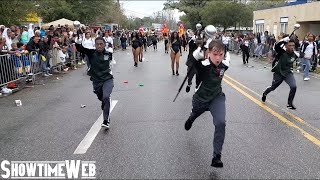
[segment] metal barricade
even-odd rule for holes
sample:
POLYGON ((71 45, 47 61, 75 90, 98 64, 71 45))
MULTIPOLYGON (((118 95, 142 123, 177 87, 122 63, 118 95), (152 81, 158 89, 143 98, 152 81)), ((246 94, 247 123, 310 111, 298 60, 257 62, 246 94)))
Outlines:
POLYGON ((23 77, 26 77, 31 79, 34 84, 35 82, 35 76, 41 73, 40 68, 39 56, 37 52, 32 52, 28 53, 20 53, 10 54, 0 55, 0 86, 3 86, 9 84, 7 83, 15 82, 19 80, 23 77))
POLYGON ((6 85, 11 82, 17 81, 19 79, 19 75, 16 70, 16 60, 15 55, 6 54, 4 55, 0 55, 0 86, 6 85))

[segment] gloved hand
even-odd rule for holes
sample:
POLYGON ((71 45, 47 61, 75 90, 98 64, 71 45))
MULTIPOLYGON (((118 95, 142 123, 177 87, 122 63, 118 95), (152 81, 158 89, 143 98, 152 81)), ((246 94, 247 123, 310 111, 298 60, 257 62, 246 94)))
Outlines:
POLYGON ((210 37, 206 42, 207 43, 203 46, 207 49, 209 48, 209 45, 212 40, 210 37))
POLYGON ((110 46, 109 48, 105 48, 107 52, 112 53, 113 53, 113 50, 110 46))
POLYGON ((290 38, 288 36, 284 38, 279 41, 289 42, 290 38))
POLYGON ((204 59, 204 53, 201 49, 201 47, 199 47, 193 52, 193 56, 197 61, 201 59, 204 59))

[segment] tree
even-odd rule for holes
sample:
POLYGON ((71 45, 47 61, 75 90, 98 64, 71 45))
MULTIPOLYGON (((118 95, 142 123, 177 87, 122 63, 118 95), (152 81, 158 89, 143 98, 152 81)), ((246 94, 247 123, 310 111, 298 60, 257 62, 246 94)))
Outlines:
POLYGON ((77 20, 84 24, 91 25, 98 23, 102 23, 109 22, 107 23, 116 22, 120 23, 124 21, 125 17, 122 10, 120 8, 114 1, 110 0, 97 0, 93 1, 79 0, 61 0, 57 1, 47 0, 38 0, 36 1, 39 5, 39 13, 43 18, 44 22, 48 22, 56 20, 62 18, 66 18, 72 20, 77 20))
POLYGON ((0 10, 1 14, 0 19, 0 24, 7 25, 19 24, 20 21, 24 21, 28 13, 32 11, 35 7, 35 5, 32 0, 23 0, 25 1, 17 0, 13 0, 9 1, 3 0, 5 1, 1 1, 0 6, 0 10))
POLYGON ((229 27, 234 26, 235 22, 239 21, 239 11, 236 3, 228 1, 213 1, 208 3, 201 13, 202 17, 204 17, 204 20, 205 24, 211 24, 217 26, 223 27, 224 30, 229 27))
POLYGON ((203 23, 204 19, 204 18, 201 14, 202 10, 209 2, 210 1, 202 0, 181 0, 178 2, 176 2, 172 0, 168 0, 165 4, 164 7, 165 5, 164 9, 177 9, 180 11, 185 13, 185 16, 183 17, 183 21, 191 26, 190 29, 191 27, 193 30, 197 23, 203 23))
POLYGON ((210 24, 223 27, 225 29, 229 27, 235 26, 252 26, 253 15, 253 11, 263 8, 269 8, 278 6, 286 3, 286 0, 268 0, 264 1, 258 0, 243 1, 233 0, 227 0, 223 1, 219 0, 213 0, 209 1, 205 0, 180 0, 179 2, 172 0, 167 0, 164 9, 177 9, 186 14, 180 18, 185 23, 185 27, 189 27, 193 29, 197 23, 202 23, 205 27, 205 25, 210 24))

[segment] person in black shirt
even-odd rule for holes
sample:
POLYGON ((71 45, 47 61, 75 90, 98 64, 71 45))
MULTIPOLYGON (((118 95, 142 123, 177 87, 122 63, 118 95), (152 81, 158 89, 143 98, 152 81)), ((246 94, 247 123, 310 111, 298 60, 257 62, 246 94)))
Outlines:
POLYGON ((296 88, 296 82, 292 71, 294 62, 298 57, 294 52, 295 43, 294 39, 289 39, 289 37, 287 37, 281 40, 280 41, 280 42, 275 45, 275 50, 277 54, 276 59, 277 57, 277 61, 274 66, 272 70, 272 72, 274 72, 273 76, 272 85, 267 88, 263 93, 262 98, 262 102, 266 102, 266 96, 272 91, 273 91, 284 81, 289 85, 290 89, 287 108, 295 110, 296 108, 293 104, 294 96, 295 98, 296 88), (284 45, 286 50, 283 49, 284 45))
POLYGON ((123 33, 120 39, 122 48, 122 50, 125 50, 126 49, 126 45, 127 39, 125 34, 123 33))
POLYGON ((144 48, 143 45, 144 43, 143 36, 142 32, 139 32, 138 34, 140 43, 139 44, 140 49, 139 56, 139 62, 142 62, 143 60, 143 52, 144 48))
POLYGON ((167 34, 168 33, 164 33, 163 37, 164 36, 165 52, 166 53, 168 53, 168 50, 169 38, 167 34))
POLYGON ((192 101, 192 110, 189 117, 185 123, 185 128, 188 132, 191 129, 192 125, 196 119, 198 117, 206 111, 208 110, 211 112, 213 123, 215 127, 213 145, 213 156, 211 166, 218 168, 224 167, 221 159, 222 147, 224 143, 225 135, 226 118, 225 94, 223 93, 221 83, 225 72, 229 66, 230 56, 228 51, 225 60, 224 57, 224 50, 225 46, 220 39, 219 41, 215 39, 210 42, 208 46, 208 50, 203 50, 200 46, 193 52, 192 57, 195 61, 199 61, 201 66, 196 66, 201 82, 199 88, 193 96, 192 101))
POLYGON ((157 51, 157 39, 156 35, 153 35, 151 41, 152 39, 152 44, 155 52, 156 49, 157 51))
POLYGON ((138 65, 138 60, 140 52, 141 42, 137 33, 136 32, 132 32, 131 37, 132 47, 132 51, 134 59, 134 66, 137 67, 138 65))
POLYGON ((181 42, 177 32, 173 32, 171 36, 171 42, 170 40, 171 46, 171 62, 172 74, 175 75, 179 76, 179 64, 180 56, 181 42), (174 67, 176 64, 176 70, 174 67))
POLYGON ((101 108, 103 111, 103 122, 101 126, 109 130, 110 120, 109 116, 110 110, 110 97, 112 90, 114 86, 112 70, 111 69, 112 53, 105 51, 106 44, 105 40, 101 37, 97 37, 95 40, 95 45, 96 49, 90 49, 84 48, 84 52, 88 57, 88 74, 91 78, 89 79, 92 81, 93 85, 94 92, 102 103, 101 108))

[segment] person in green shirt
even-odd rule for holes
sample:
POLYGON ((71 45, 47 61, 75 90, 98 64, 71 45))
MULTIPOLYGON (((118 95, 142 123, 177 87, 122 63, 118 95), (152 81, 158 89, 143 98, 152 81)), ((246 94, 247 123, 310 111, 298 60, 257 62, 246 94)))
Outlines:
POLYGON ((106 45, 106 41, 101 37, 97 37, 95 40, 95 49, 90 49, 84 48, 84 52, 88 57, 88 75, 92 77, 90 79, 93 84, 93 89, 98 98, 102 103, 101 108, 103 111, 103 116, 104 120, 101 126, 109 130, 110 120, 109 116, 110 106, 110 96, 112 92, 114 85, 113 81, 113 77, 111 69, 112 53, 106 51, 105 49, 106 45))
POLYGON ((272 91, 273 91, 284 81, 289 85, 290 89, 287 108, 295 110, 296 108, 293 104, 293 102, 297 88, 295 79, 292 71, 293 67, 293 63, 295 62, 298 57, 294 52, 295 44, 295 40, 293 39, 289 39, 289 37, 285 38, 275 45, 275 50, 279 59, 278 60, 275 64, 272 70, 272 72, 274 72, 273 76, 272 85, 267 88, 263 93, 262 97, 262 101, 265 102, 266 100, 266 96, 272 91))
POLYGON ((194 51, 191 57, 194 58, 194 61, 201 61, 197 67, 196 65, 197 70, 199 73, 200 84, 198 89, 193 96, 192 103, 192 111, 189 117, 185 123, 185 128, 187 131, 191 128, 194 121, 198 117, 203 113, 208 110, 211 112, 213 119, 213 123, 215 127, 213 145, 213 156, 211 166, 219 168, 223 167, 223 164, 221 160, 221 152, 225 137, 225 128, 226 124, 225 117, 226 116, 225 95, 222 91, 221 83, 224 75, 224 72, 228 69, 230 56, 228 51, 225 59, 224 60, 225 47, 221 40, 214 39, 209 43, 208 50, 204 51, 199 47, 194 51))

